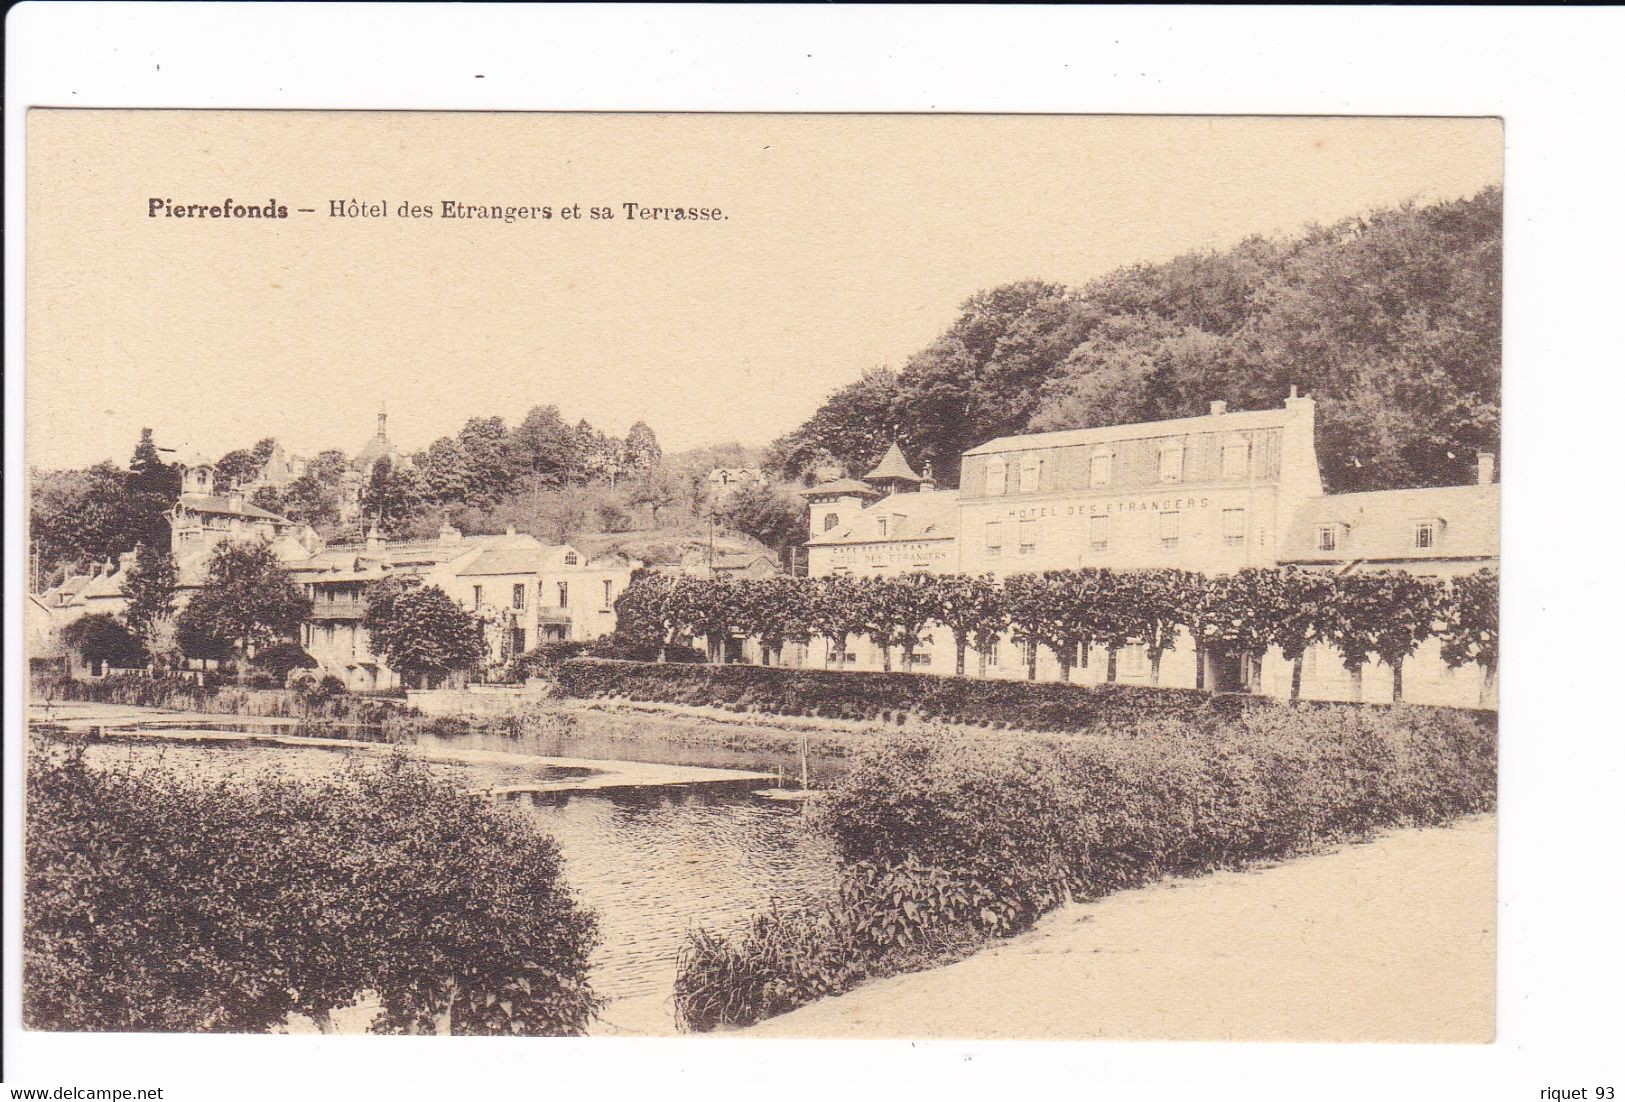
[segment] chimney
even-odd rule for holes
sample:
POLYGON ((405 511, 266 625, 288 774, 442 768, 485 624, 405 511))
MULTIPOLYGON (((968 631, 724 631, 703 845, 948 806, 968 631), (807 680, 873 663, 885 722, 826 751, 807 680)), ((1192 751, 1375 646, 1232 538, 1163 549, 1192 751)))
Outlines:
POLYGON ((922 480, 919 488, 921 492, 930 492, 936 489, 932 465, 928 460, 924 465, 922 473, 922 480))
POLYGON ((234 486, 227 494, 229 509, 235 513, 240 513, 244 511, 245 498, 242 490, 238 487, 234 486))
POLYGON ((1227 403, 1222 400, 1216 400, 1210 402, 1210 415, 1217 416, 1226 413, 1227 403))
POLYGON ((516 536, 516 527, 512 524, 508 524, 505 529, 505 536, 511 538, 516 536))
POLYGON ((1477 484, 1482 485, 1492 484, 1495 480, 1495 458, 1493 454, 1487 451, 1478 451, 1477 456, 1477 484))

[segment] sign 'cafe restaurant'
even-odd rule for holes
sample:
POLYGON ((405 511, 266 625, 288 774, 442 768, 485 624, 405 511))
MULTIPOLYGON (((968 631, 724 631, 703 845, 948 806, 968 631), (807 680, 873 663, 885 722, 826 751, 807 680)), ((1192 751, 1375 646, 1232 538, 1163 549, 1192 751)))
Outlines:
MULTIPOLYGON (((1490 455, 1479 456, 1477 483, 1468 486, 1325 495, 1314 444, 1315 402, 1294 392, 1279 408, 1231 413, 1215 401, 1207 415, 1131 425, 997 438, 963 453, 959 490, 937 489, 929 469, 917 475, 896 444, 863 480, 841 479, 809 488, 809 575, 1008 574, 1089 566, 1124 569, 1174 567, 1217 575, 1249 566, 1293 565, 1334 571, 1396 569, 1444 577, 1499 564, 1499 495, 1490 455)), ((1450 670, 1430 640, 1406 666, 1407 700, 1472 706, 1481 700, 1477 668, 1450 670)), ((1319 646, 1305 656, 1304 697, 1349 700, 1355 687, 1335 652, 1319 646)), ((1194 686, 1197 656, 1188 637, 1161 662, 1161 684, 1194 686)), ((916 653, 917 671, 953 672, 952 635, 938 629, 916 653)), ((1022 650, 1007 639, 988 653, 987 676, 1025 678, 1022 650)), ((1274 653, 1265 661, 1258 687, 1267 693, 1289 693, 1291 666, 1274 653)), ((1119 654, 1118 679, 1126 683, 1150 683, 1144 649, 1132 647, 1119 654)), ((1222 688, 1240 687, 1239 663, 1209 658, 1205 683, 1222 688)), ((865 639, 851 639, 846 657, 849 668, 880 669, 882 655, 865 639)), ((1106 676, 1103 652, 1071 672, 1075 683, 1098 683, 1106 676)), ((1361 689, 1364 700, 1383 700, 1391 679, 1367 676, 1361 689)), ((809 665, 825 665, 827 643, 814 640, 800 660, 809 665)), ((1059 664, 1041 647, 1039 678, 1059 677, 1059 664)))

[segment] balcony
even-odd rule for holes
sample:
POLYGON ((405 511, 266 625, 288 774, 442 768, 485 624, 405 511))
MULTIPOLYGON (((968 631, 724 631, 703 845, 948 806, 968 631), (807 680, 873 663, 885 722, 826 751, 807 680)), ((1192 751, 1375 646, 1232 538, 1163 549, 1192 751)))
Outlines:
POLYGON ((313 603, 311 617, 312 621, 356 621, 363 617, 367 608, 367 601, 363 598, 345 598, 333 600, 316 599, 313 603))

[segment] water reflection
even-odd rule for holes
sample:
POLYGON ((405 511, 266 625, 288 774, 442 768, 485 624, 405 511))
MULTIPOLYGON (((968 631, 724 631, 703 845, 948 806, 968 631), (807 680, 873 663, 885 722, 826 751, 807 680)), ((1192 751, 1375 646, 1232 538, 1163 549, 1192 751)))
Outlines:
MULTIPOLYGON (((836 864, 828 844, 808 831, 803 804, 768 800, 753 793, 773 784, 758 780, 516 794, 502 797, 560 845, 568 884, 599 916, 602 940, 593 962, 593 984, 600 994, 613 1000, 671 994, 677 953, 689 928, 740 929, 752 914, 774 905, 793 906, 821 895, 832 883, 836 864)), ((476 789, 571 779, 594 771, 527 760, 542 756, 766 770, 783 763, 776 754, 649 741, 475 735, 419 737, 418 746, 487 751, 476 761, 428 761, 430 770, 476 789)), ((125 731, 104 737, 88 732, 86 754, 92 765, 158 766, 203 777, 328 777, 351 757, 378 758, 382 749, 205 737, 167 738, 161 730, 125 731)))
POLYGON ((670 992, 675 975, 675 958, 688 928, 739 929, 752 913, 773 905, 792 906, 821 894, 832 882, 835 861, 827 843, 809 832, 801 808, 752 795, 760 781, 524 795, 512 798, 560 847, 571 887, 599 913, 603 942, 594 961, 594 985, 602 994, 615 999, 670 992))

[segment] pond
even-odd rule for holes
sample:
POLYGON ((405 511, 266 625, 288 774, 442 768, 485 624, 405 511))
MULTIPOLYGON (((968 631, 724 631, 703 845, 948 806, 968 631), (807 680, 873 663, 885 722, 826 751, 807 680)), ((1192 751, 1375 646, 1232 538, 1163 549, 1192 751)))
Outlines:
MULTIPOLYGON (((428 759, 432 768, 478 789, 522 789, 493 797, 507 802, 559 844, 568 884, 599 917, 602 942, 593 959, 593 987, 607 999, 651 1005, 644 1015, 670 1019, 669 1003, 678 952, 690 928, 742 930, 752 914, 773 906, 788 907, 817 898, 833 883, 836 862, 827 842, 808 831, 803 804, 756 795, 775 784, 774 779, 703 779, 715 776, 740 778, 740 766, 771 774, 776 758, 753 759, 748 751, 672 746, 656 738, 645 742, 473 736, 424 737, 406 751, 428 759), (662 783, 630 783, 663 765, 662 783), (577 759, 563 766, 540 758, 577 759)), ((393 752, 386 746, 326 745, 266 731, 245 738, 239 724, 191 725, 184 731, 166 731, 136 722, 93 735, 86 754, 99 765, 128 762, 220 777, 250 777, 271 770, 287 775, 316 777, 339 768, 348 757, 393 752)))

